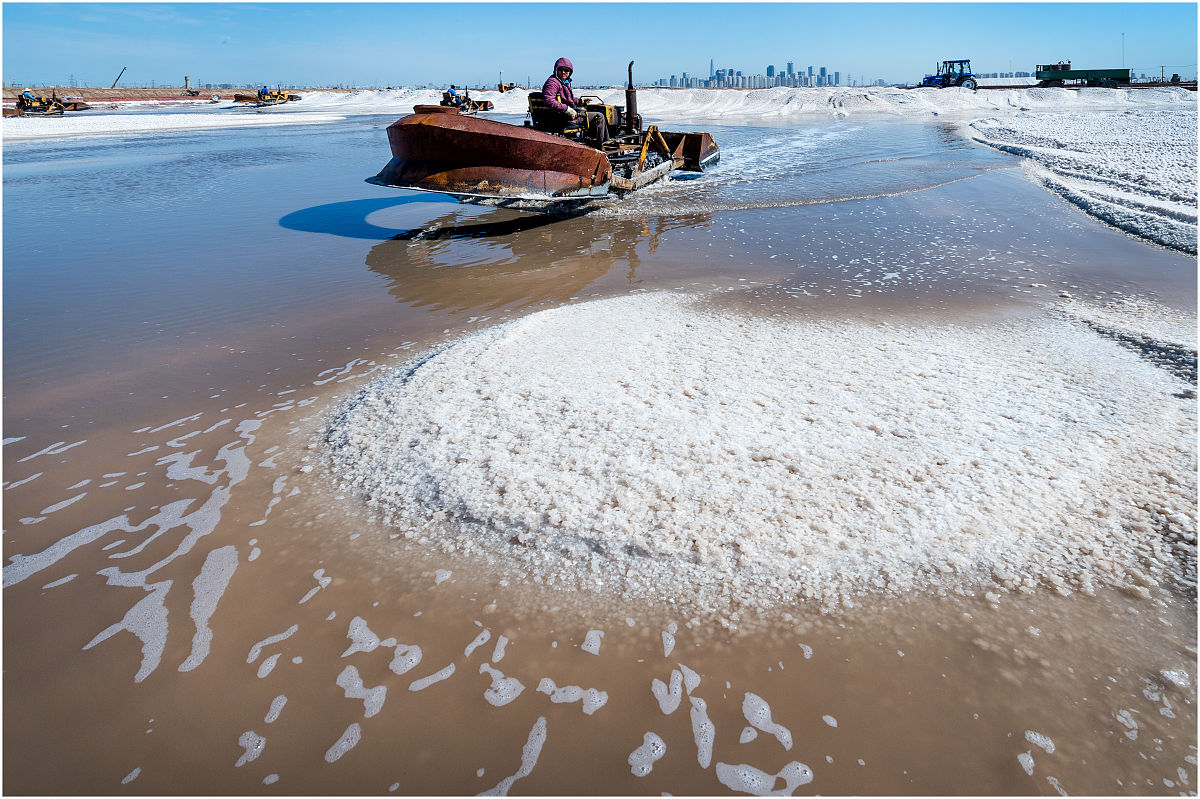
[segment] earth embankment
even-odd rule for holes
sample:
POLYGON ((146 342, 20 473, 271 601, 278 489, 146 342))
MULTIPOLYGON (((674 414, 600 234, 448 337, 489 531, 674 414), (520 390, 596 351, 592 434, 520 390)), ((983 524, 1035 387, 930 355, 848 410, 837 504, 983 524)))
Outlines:
MULTIPOLYGON (((109 101, 113 102, 126 101, 179 101, 193 98, 186 94, 184 87, 128 88, 116 88, 28 87, 35 96, 78 97, 87 101, 98 102, 109 101)), ((234 93, 253 93, 254 89, 193 89, 199 93, 194 98, 207 99, 217 94, 222 100, 232 100, 234 93)), ((4 87, 2 97, 4 102, 14 102, 26 87, 4 87)), ((319 89, 324 92, 349 91, 336 89, 319 89)), ((295 90, 302 94, 304 90, 295 90)))

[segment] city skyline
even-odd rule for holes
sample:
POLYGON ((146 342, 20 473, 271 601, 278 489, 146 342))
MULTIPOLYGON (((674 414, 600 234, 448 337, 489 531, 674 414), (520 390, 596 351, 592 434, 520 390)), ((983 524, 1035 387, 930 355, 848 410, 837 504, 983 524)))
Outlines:
POLYGON ((788 60, 785 71, 777 73, 775 64, 768 64, 764 73, 746 73, 731 67, 715 68, 715 59, 710 59, 708 78, 698 78, 685 72, 678 76, 673 74, 668 78, 659 78, 650 85, 687 88, 769 88, 777 86, 800 87, 840 86, 840 71, 828 70, 826 66, 808 66, 806 70, 795 70, 795 62, 788 60))
POLYGON ((839 73, 840 82, 912 83, 943 59, 971 58, 976 71, 987 73, 1031 71, 1036 64, 1068 59, 1080 67, 1131 67, 1138 72, 1196 75, 1196 3, 960 3, 556 3, 553 13, 558 29, 606 31, 603 47, 582 47, 579 35, 529 35, 543 26, 546 3, 16 3, 4 4, 3 67, 5 81, 45 85, 109 86, 124 67, 123 85, 180 85, 186 74, 197 84, 277 84, 322 86, 493 85, 499 81, 541 85, 560 55, 573 59, 579 86, 624 85, 628 61, 633 60, 635 82, 644 86, 672 76, 704 77, 712 58, 716 67, 760 75, 769 63, 784 70, 788 61, 839 73), (663 31, 678 31, 681 21, 689 22, 688 36, 662 36, 663 31))

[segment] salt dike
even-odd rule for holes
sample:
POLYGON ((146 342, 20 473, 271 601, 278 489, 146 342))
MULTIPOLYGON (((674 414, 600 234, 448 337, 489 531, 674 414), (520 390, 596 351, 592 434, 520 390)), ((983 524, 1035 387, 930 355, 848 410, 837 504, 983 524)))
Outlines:
MULTIPOLYGON (((1057 111, 1120 110, 1144 108, 1196 109, 1196 93, 1179 88, 1125 90, 1040 88, 971 91, 963 89, 904 89, 874 87, 866 88, 779 88, 756 90, 712 90, 638 89, 639 112, 645 117, 678 120, 715 121, 797 121, 833 118, 975 116, 1024 111, 1057 111)), ((332 122, 352 116, 411 113, 415 104, 438 104, 442 92, 430 88, 341 92, 304 92, 302 102, 262 109, 235 107, 231 103, 195 105, 169 113, 67 115, 60 118, 5 118, 3 130, 6 142, 47 137, 144 133, 168 130, 332 122)), ((526 114, 527 91, 516 90, 508 92, 486 91, 472 93, 472 98, 494 102, 494 114, 526 114)), ((601 97, 608 104, 624 105, 624 88, 580 89, 583 94, 601 97)), ((156 104, 130 103, 122 106, 144 112, 154 108, 156 104)))

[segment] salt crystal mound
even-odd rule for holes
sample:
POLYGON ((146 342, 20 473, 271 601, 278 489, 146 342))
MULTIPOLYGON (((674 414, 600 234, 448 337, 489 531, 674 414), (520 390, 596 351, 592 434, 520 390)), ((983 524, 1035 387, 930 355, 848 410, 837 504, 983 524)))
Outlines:
POLYGON ((1182 108, 1169 111, 1140 109, 1062 113, 1022 113, 1000 119, 991 118, 972 121, 973 138, 992 147, 1031 159, 1033 176, 1063 198, 1110 225, 1148 240, 1193 254, 1197 252, 1197 110, 1182 108))
POLYGON ((1178 378, 1080 323, 1051 314, 977 326, 765 319, 701 309, 687 294, 649 293, 553 308, 464 338, 369 385, 337 414, 326 434, 333 469, 389 523, 428 543, 467 550, 485 544, 543 575, 573 574, 587 587, 589 571, 603 570, 606 592, 620 584, 629 594, 763 606, 809 598, 830 609, 864 594, 973 588, 990 579, 1009 589, 1093 590, 1102 582, 1131 587, 1138 593, 1186 568, 1172 559, 1169 535, 1192 541, 1190 570, 1195 571, 1195 404, 1178 378))

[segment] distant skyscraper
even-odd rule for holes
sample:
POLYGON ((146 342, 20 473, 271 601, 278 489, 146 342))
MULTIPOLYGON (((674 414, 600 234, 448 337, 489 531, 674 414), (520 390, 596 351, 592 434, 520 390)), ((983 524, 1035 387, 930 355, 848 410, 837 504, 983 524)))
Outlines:
POLYGON ((773 78, 775 74, 775 69, 774 65, 768 65, 766 71, 766 76, 769 78, 773 78))
POLYGON ((838 86, 840 85, 840 71, 834 71, 833 85, 838 86))
POLYGON ((709 77, 710 79, 715 76, 714 65, 714 60, 710 58, 710 72, 709 77))
POLYGON ((814 70, 813 66, 809 66, 807 72, 808 76, 811 80, 812 76, 813 78, 814 70))
POLYGON ((789 77, 794 75, 794 65, 792 61, 788 61, 787 64, 787 73, 786 73, 789 77))

